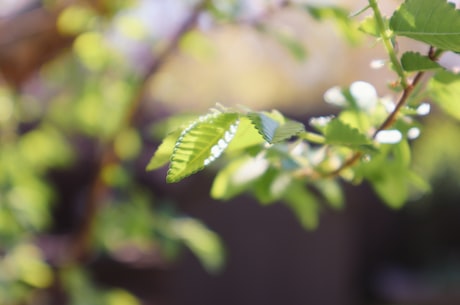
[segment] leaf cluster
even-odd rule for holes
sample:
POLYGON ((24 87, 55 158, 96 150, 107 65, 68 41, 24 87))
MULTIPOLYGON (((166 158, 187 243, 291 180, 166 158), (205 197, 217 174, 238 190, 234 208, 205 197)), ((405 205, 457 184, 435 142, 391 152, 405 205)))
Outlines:
MULTIPOLYGON (((334 208, 342 208, 344 200, 341 180, 357 184, 365 181, 372 186, 378 196, 392 208, 399 208, 415 194, 426 192, 430 186, 411 169, 411 141, 418 137, 422 127, 416 117, 429 114, 430 105, 424 102, 427 98, 454 117, 460 120, 460 106, 456 102, 460 94, 460 75, 441 66, 436 60, 445 52, 460 52, 460 13, 453 4, 443 0, 427 1, 406 0, 389 18, 381 15, 376 1, 369 1, 369 5, 359 13, 372 9, 373 14, 362 21, 359 30, 382 41, 389 56, 389 67, 395 71, 398 78, 393 87, 396 93, 401 92, 399 98, 379 97, 372 85, 363 81, 354 82, 347 88, 333 87, 325 93, 325 101, 340 108, 337 115, 310 118, 308 129, 300 122, 289 119, 276 110, 267 111, 237 111, 233 109, 214 110, 167 135, 147 166, 147 170, 153 170, 169 163, 166 182, 177 182, 209 166, 222 155, 227 159, 225 165, 218 166, 218 172, 211 189, 212 198, 227 200, 243 193, 252 194, 262 205, 280 201, 286 203, 294 212, 306 228, 315 228, 318 223, 318 214, 324 201, 334 208), (426 56, 412 50, 398 55, 396 42, 401 35, 427 44, 429 51, 426 56), (428 71, 435 73, 424 88, 420 83, 420 79, 428 71)), ((307 7, 308 12, 318 19, 330 16, 349 26, 345 21, 343 11, 330 8, 307 7)))

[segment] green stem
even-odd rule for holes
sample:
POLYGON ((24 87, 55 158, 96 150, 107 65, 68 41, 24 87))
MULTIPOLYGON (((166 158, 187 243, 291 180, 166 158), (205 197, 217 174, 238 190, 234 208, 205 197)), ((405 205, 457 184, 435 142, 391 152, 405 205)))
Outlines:
POLYGON ((404 90, 408 87, 408 84, 405 73, 400 61, 397 56, 391 40, 390 30, 386 28, 385 23, 380 10, 377 3, 377 0, 368 0, 371 8, 372 8, 379 32, 383 42, 385 48, 390 58, 390 60, 396 72, 400 78, 401 84, 404 90))
POLYGON ((324 144, 325 142, 325 138, 321 135, 314 133, 305 131, 299 134, 299 138, 303 139, 312 143, 320 144, 324 144))

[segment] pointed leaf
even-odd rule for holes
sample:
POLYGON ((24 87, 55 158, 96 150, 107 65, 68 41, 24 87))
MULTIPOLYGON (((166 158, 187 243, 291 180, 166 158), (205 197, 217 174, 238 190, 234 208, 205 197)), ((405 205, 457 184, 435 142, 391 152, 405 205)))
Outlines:
POLYGON ((184 130, 182 132, 177 141, 171 157, 171 162, 166 179, 168 183, 177 182, 207 166, 222 154, 236 133, 239 121, 239 115, 236 113, 214 113, 201 117, 184 130))
POLYGON ((401 60, 402 65, 405 71, 422 71, 435 69, 442 68, 438 63, 432 60, 426 56, 424 56, 417 52, 407 52, 402 55, 401 60))
POLYGON ((255 127, 251 122, 249 118, 242 116, 240 120, 237 133, 236 132, 235 137, 239 141, 231 141, 226 151, 229 153, 233 152, 237 152, 248 148, 257 145, 265 143, 265 141, 261 135, 255 127))
POLYGON ((363 134, 358 131, 358 129, 354 128, 338 119, 332 119, 326 127, 325 130, 326 143, 328 144, 349 146, 354 147, 366 146, 372 144, 371 140, 363 134))
POLYGON ((276 119, 279 114, 275 113, 269 115, 265 113, 261 112, 253 112, 246 115, 252 122, 255 127, 266 141, 271 144, 283 141, 288 139, 296 135, 305 130, 305 129, 302 123, 291 120, 285 120, 283 117, 276 119))
POLYGON ((267 115, 261 112, 252 112, 254 113, 249 113, 247 116, 258 131, 262 136, 266 142, 271 143, 275 134, 277 128, 279 127, 280 123, 274 119, 273 119, 267 115))
POLYGON ((413 0, 406 0, 395 12, 391 18, 390 23, 391 29, 398 35, 405 36, 423 42, 441 49, 460 52, 460 11, 455 9, 455 5, 444 0, 431 0, 427 1, 413 0))
POLYGON ((303 124, 299 122, 291 120, 288 120, 282 125, 277 128, 273 137, 272 142, 275 143, 290 139, 292 137, 300 133, 301 132, 305 131, 305 128, 303 124))
POLYGON ((168 163, 173 152, 175 144, 181 133, 180 129, 169 134, 165 137, 160 145, 155 152, 146 168, 147 171, 151 171, 160 168, 168 163))
POLYGON ((428 91, 430 95, 437 104, 447 113, 460 121, 460 103, 458 98, 460 95, 460 74, 456 74, 446 71, 438 71, 434 77, 429 80, 428 87, 428 91))

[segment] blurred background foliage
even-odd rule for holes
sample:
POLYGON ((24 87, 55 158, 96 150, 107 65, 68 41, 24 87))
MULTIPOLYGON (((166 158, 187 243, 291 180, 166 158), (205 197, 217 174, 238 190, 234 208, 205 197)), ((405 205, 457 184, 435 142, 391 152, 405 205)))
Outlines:
MULTIPOLYGON (((157 283, 162 290, 158 295, 144 280, 140 286, 117 284, 116 279, 104 278, 103 266, 108 261, 115 278, 123 278, 123 270, 175 270, 171 262, 190 249, 208 273, 221 272, 229 255, 228 274, 233 274, 239 251, 230 249, 227 255, 219 235, 205 225, 204 220, 222 234, 229 247, 245 235, 256 248, 270 235, 273 239, 265 254, 253 254, 261 259, 271 251, 304 253, 305 249, 274 243, 286 238, 294 245, 302 244, 302 239, 292 240, 288 228, 280 236, 268 234, 272 225, 263 223, 259 215, 250 220, 249 230, 241 212, 218 210, 207 199, 211 181, 205 175, 173 187, 163 185, 164 173, 145 173, 144 169, 166 126, 168 115, 203 112, 217 102, 227 105, 241 104, 257 109, 277 108, 300 120, 306 121, 314 115, 330 114, 335 110, 321 101, 324 92, 334 85, 347 86, 355 80, 363 79, 375 85, 381 96, 388 94, 387 83, 393 79, 391 71, 370 69, 369 62, 386 58, 384 53, 357 30, 356 20, 347 16, 367 5, 365 1, 308 1, 298 4, 281 1, 228 0, 224 1, 162 0, 113 1, 103 0, 0 0, 0 251, 0 304, 10 305, 29 304, 121 305, 154 304, 190 304, 209 300, 242 304, 263 299, 243 297, 252 294, 240 287, 252 287, 239 277, 240 285, 229 280, 216 283, 178 272, 188 287, 177 291, 157 283), (241 299, 229 298, 233 290, 240 293, 241 299), (232 227, 245 228, 249 231, 228 231, 232 227), (215 216, 202 212, 203 207, 215 212, 215 216), (199 293, 207 293, 214 298, 205 298, 199 293), (198 217, 186 216, 186 210, 198 217)), ((432 254, 416 267, 428 265, 428 273, 389 268, 375 274, 375 282, 355 285, 355 292, 329 294, 342 300, 342 304, 370 304, 374 302, 407 302, 417 304, 417 294, 427 286, 434 291, 429 297, 440 296, 439 292, 458 291, 460 274, 458 238, 446 238, 446 244, 438 244, 437 234, 445 234, 445 229, 431 215, 458 217, 458 192, 460 149, 458 145, 459 124, 435 109, 434 114, 424 120, 422 135, 413 145, 415 169, 433 185, 431 195, 415 199, 400 213, 404 226, 424 221, 431 229, 432 254), (448 248, 450 255, 440 257, 435 245, 448 248), (451 277, 443 277, 447 268, 451 277)), ((342 214, 347 217, 362 206, 359 202, 377 201, 361 188, 347 193, 347 200, 357 205, 342 214)), ((323 271, 309 279, 300 277, 299 282, 315 291, 313 281, 339 275, 323 271)), ((416 238, 410 241, 408 253, 431 246, 416 238)), ((268 268, 292 273, 283 267, 289 258, 283 257, 276 264, 269 259, 268 268)), ((351 248, 355 239, 339 235, 330 239, 351 248)), ((459 63, 457 56, 448 55, 441 60, 442 65, 453 67, 459 63)), ((280 210, 266 208, 287 221, 297 229, 297 224, 280 210)), ((400 1, 381 1, 385 11, 391 12, 400 1)), ((291 291, 280 284, 287 275, 275 274, 279 291, 291 291)), ((302 303, 302 292, 298 298, 282 296, 293 304, 302 303)), ((442 294, 447 303, 459 294, 442 294)), ((268 298, 275 289, 262 286, 268 298)), ((327 292, 315 304, 326 304, 327 292)), ((334 290, 329 283, 317 291, 334 290)), ((167 284, 170 274, 159 277, 167 284)), ((410 43, 402 40, 400 48, 404 49, 410 43)), ((307 233, 325 236, 320 228, 317 233, 307 233)), ((340 276, 353 279, 353 273, 340 276)), ((331 222, 326 220, 324 226, 330 228, 331 222)), ((320 261, 327 270, 327 261, 320 261)))

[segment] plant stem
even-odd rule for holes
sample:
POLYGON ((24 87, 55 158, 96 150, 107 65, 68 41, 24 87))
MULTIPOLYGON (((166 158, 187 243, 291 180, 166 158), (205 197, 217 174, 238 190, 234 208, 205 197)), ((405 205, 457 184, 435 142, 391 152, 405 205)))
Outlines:
POLYGON ((374 13, 374 17, 377 23, 377 26, 385 48, 388 55, 395 71, 400 78, 400 82, 404 90, 409 86, 406 77, 405 73, 400 61, 397 56, 391 40, 391 36, 390 31, 386 26, 382 15, 377 3, 377 0, 369 0, 369 4, 372 9, 374 13))
MULTIPOLYGON (((394 109, 385 120, 376 130, 373 134, 372 138, 374 139, 378 133, 383 130, 387 129, 393 125, 401 109, 406 103, 408 99, 412 94, 414 89, 420 82, 426 71, 419 71, 414 78, 405 88, 396 105, 394 109)), ((363 152, 355 152, 349 159, 345 160, 341 166, 335 170, 322 176, 325 177, 335 177, 339 175, 343 170, 352 166, 363 156, 363 152)), ((430 47, 428 54, 428 56, 431 60, 436 61, 443 52, 436 51, 433 47, 430 47)))

